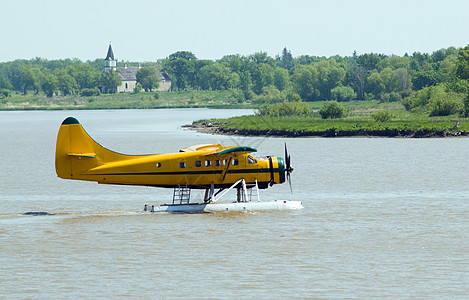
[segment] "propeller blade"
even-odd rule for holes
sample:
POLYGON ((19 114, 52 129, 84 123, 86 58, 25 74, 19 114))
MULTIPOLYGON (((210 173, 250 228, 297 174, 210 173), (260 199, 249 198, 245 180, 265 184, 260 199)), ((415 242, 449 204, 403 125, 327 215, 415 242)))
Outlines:
POLYGON ((285 142, 285 158, 286 166, 285 171, 287 176, 287 180, 288 180, 291 192, 292 193, 293 193, 291 181, 291 175, 289 175, 293 172, 293 168, 291 166, 291 158, 289 154, 288 153, 287 146, 285 142))

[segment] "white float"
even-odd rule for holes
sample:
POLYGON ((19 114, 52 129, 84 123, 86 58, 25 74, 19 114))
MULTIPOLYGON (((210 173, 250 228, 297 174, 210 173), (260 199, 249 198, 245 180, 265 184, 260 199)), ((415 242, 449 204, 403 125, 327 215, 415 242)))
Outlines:
POLYGON ((180 203, 176 203, 173 197, 173 204, 165 204, 157 206, 148 204, 145 204, 144 211, 149 212, 191 213, 213 212, 242 211, 263 211, 286 210, 297 210, 303 208, 301 201, 287 200, 260 201, 258 189, 256 180, 257 197, 257 201, 251 201, 248 196, 245 179, 240 179, 219 196, 215 196, 216 194, 212 191, 209 199, 203 203, 190 203, 188 198, 183 202, 181 199, 180 203), (242 193, 238 190, 238 201, 229 203, 217 202, 232 189, 239 185, 237 184, 241 184, 242 193))
POLYGON ((286 210, 295 210, 303 208, 301 201, 283 200, 274 200, 276 201, 255 202, 251 201, 247 202, 219 203, 204 203, 182 204, 165 204, 158 206, 150 205, 146 204, 143 211, 152 212, 188 213, 216 212, 239 211, 263 211, 286 210))

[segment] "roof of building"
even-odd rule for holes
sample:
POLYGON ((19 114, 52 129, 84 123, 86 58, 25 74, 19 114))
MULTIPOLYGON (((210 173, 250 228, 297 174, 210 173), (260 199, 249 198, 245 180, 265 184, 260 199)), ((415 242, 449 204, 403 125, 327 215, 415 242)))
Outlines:
POLYGON ((123 81, 135 81, 137 72, 139 69, 139 67, 118 67, 117 70, 121 77, 123 81))
POLYGON ((113 52, 111 45, 110 43, 108 50, 107 55, 105 59, 106 60, 115 60, 113 52))
MULTIPOLYGON (((123 81, 136 81, 136 76, 139 69, 142 69, 139 67, 117 67, 117 70, 121 77, 123 81)), ((171 81, 170 80, 169 76, 165 73, 159 72, 158 70, 158 76, 160 80, 169 81, 171 81)))

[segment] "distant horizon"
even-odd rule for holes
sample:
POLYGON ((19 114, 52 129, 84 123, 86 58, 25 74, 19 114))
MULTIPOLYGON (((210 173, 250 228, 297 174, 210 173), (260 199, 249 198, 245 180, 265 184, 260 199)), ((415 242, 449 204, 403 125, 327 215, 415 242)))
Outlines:
MULTIPOLYGON (((280 55, 285 46, 279 53, 274 55, 270 55, 265 51, 260 50, 246 55, 235 53, 226 54, 219 58, 211 59, 213 58, 202 58, 198 57, 193 51, 187 50, 178 50, 174 52, 169 54, 163 58, 158 58, 155 60, 147 60, 143 61, 131 60, 120 60, 117 56, 115 60, 119 63, 154 63, 162 59, 166 59, 170 55, 176 52, 181 51, 187 51, 191 52, 196 56, 198 60, 210 60, 214 61, 222 59, 225 56, 234 55, 238 55, 242 56, 247 57, 253 54, 261 52, 266 53, 269 57, 274 58, 278 55, 280 55)), ((469 44, 461 46, 450 46, 432 50, 431 52, 415 51, 411 53, 407 52, 401 55, 397 54, 390 54, 377 52, 373 51, 361 53, 357 51, 357 55, 368 54, 372 53, 385 55, 389 57, 396 56, 402 57, 406 55, 412 56, 414 52, 415 53, 429 54, 430 55, 439 50, 444 49, 453 48, 458 49, 466 47, 469 44)), ((98 59, 106 59, 103 57, 98 57, 90 59, 81 59, 77 57, 53 58, 49 58, 37 56, 30 58, 18 58, 8 61, 0 61, 0 63, 6 63, 18 60, 23 60, 30 61, 38 58, 43 59, 50 61, 59 60, 66 60, 68 59, 72 60, 77 59, 83 62, 90 62, 94 61, 98 59)), ((301 54, 297 55, 292 54, 293 57, 296 58, 303 56, 320 57, 330 58, 335 56, 344 57, 353 57, 353 52, 348 55, 341 55, 337 54, 328 56, 322 55, 301 54)), ((291 50, 286 47, 286 48, 289 52, 291 50)), ((115 51, 113 46, 113 50, 115 51)))
POLYGON ((49 60, 70 59, 76 58, 82 61, 87 61, 105 57, 107 48, 111 41, 117 59, 136 62, 154 62, 178 51, 190 51, 199 59, 217 60, 226 55, 237 54, 245 56, 262 51, 274 58, 285 46, 295 57, 306 55, 322 57, 341 56, 351 56, 355 50, 358 54, 371 53, 402 56, 416 52, 429 53, 448 47, 460 48, 469 44, 469 0, 448 0, 443 3, 437 0, 418 1, 396 0, 392 2, 369 0, 320 0, 316 1, 294 0, 287 3, 279 0, 229 0, 225 1, 209 0, 186 1, 136 0, 131 3, 121 0, 84 0, 77 2, 54 0, 47 1, 15 0, 2 3, 3 13, 0 24, 5 29, 2 35, 2 48, 0 52, 0 63, 21 59, 30 60, 38 57, 49 60))

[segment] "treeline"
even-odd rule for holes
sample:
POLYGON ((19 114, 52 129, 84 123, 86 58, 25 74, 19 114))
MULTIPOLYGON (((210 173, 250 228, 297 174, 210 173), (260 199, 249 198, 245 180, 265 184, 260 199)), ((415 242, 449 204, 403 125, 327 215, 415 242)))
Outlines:
MULTIPOLYGON (((118 87, 122 82, 121 77, 115 72, 104 72, 104 59, 97 59, 93 61, 83 62, 77 59, 52 60, 48 60, 40 58, 36 58, 31 60, 17 60, 10 62, 0 63, 0 88, 1 92, 0 97, 6 97, 12 92, 19 92, 26 94, 30 91, 36 94, 41 91, 49 97, 59 94, 63 96, 77 94, 85 96, 97 95, 104 91, 107 93, 115 93, 118 87)), ((137 74, 137 81, 139 81, 138 90, 143 89, 147 91, 157 88, 159 79, 153 63, 147 63, 148 67, 143 67, 137 74)), ((130 65, 140 65, 137 63, 126 63, 130 65)))
POLYGON ((99 94, 100 90, 97 88, 102 86, 110 90, 114 89, 121 82, 120 77, 115 74, 103 72, 104 66, 104 59, 98 59, 94 61, 83 62, 77 59, 51 60, 51 61, 39 58, 29 60, 17 60, 0 64, 0 87, 4 96, 8 91, 16 91, 25 94, 31 91, 37 94, 40 90, 50 97, 59 93, 64 96, 79 93, 87 95, 99 94))
MULTIPOLYGON (((452 47, 438 50, 430 54, 417 52, 401 56, 370 53, 343 57, 335 56, 329 58, 305 55, 296 57, 286 48, 273 59, 264 52, 259 52, 248 56, 236 55, 227 55, 218 60, 201 60, 189 51, 179 51, 153 64, 170 76, 173 90, 232 90, 233 95, 239 102, 250 101, 254 103, 274 103, 288 101, 309 101, 332 100, 342 101, 361 100, 402 101, 408 110, 421 109, 443 94, 461 107, 461 96, 469 91, 468 77, 469 46, 461 49, 452 47)), ((103 85, 116 86, 112 78, 107 78, 103 71, 104 61, 101 59, 85 62, 70 59, 49 61, 39 58, 28 61, 20 60, 0 64, 0 89, 25 92, 43 90, 47 95, 52 89, 48 85, 55 87, 55 93, 59 92, 64 95, 86 91, 103 85)))
POLYGON ((456 76, 462 49, 451 47, 436 51, 430 54, 416 52, 411 55, 393 56, 371 53, 359 55, 355 53, 349 57, 334 56, 329 58, 303 55, 295 58, 285 47, 280 55, 273 58, 262 52, 248 56, 228 55, 218 60, 198 60, 192 52, 183 51, 177 52, 162 61, 163 69, 172 77, 172 89, 197 89, 208 90, 231 89, 243 92, 238 94, 240 101, 251 100, 262 102, 280 102, 286 99, 293 100, 300 98, 305 101, 334 100, 340 101, 378 99, 384 101, 398 101, 425 87, 446 84, 449 89, 455 92, 467 92, 467 82, 456 76))

